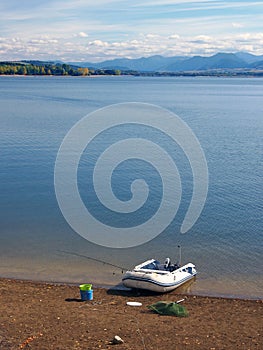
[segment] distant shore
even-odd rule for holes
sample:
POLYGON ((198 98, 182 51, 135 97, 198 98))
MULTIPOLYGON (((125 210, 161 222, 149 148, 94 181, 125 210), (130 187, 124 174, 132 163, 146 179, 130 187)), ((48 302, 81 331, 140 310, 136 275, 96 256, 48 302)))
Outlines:
POLYGON ((133 59, 131 58, 113 59, 100 62, 72 62, 33 60, 20 60, 0 61, 0 74, 38 75, 41 76, 45 75, 50 76, 78 76, 111 75, 121 76, 123 75, 165 77, 177 77, 184 76, 197 77, 201 76, 208 77, 263 77, 263 65, 262 56, 258 55, 254 55, 246 52, 237 52, 233 53, 219 52, 209 56, 171 56, 167 57, 159 55, 144 57, 133 59))
MULTIPOLYGON (((92 75, 82 76, 60 75, 30 75, 8 74, 0 74, 0 78, 3 77, 14 77, 33 78, 43 77, 50 78, 56 77, 67 78, 92 78, 109 77, 114 77, 118 78, 119 77, 124 77, 121 75, 98 75, 92 75)), ((128 76, 130 75, 126 75, 124 76, 128 76)), ((130 76, 132 76, 131 74, 130 76)))
POLYGON ((114 78, 123 77, 165 77, 170 78, 168 77, 174 78, 187 77, 192 78, 196 77, 213 78, 263 78, 263 71, 254 73, 252 72, 239 72, 241 73, 220 72, 216 73, 202 72, 196 71, 198 72, 166 73, 160 73, 156 72, 150 73, 143 73, 137 72, 117 75, 111 74, 77 75, 78 76, 72 75, 34 75, 8 74, 0 74, 0 77, 44 77, 51 78, 55 77, 70 78, 74 77, 77 78, 89 78, 112 77, 116 77, 114 78))
POLYGON ((174 292, 162 295, 156 294, 139 293, 109 289, 94 288, 94 297, 92 301, 81 302, 78 286, 73 286, 5 279, 1 278, 0 283, 0 301, 1 305, 0 322, 0 348, 5 350, 12 349, 89 349, 116 349, 122 350, 132 349, 136 350, 147 349, 173 350, 178 349, 255 349, 260 350, 263 344, 261 339, 263 304, 261 300, 246 300, 206 297, 178 294, 174 292), (180 303, 188 309, 189 316, 185 318, 179 318, 171 316, 161 316, 150 311, 147 306, 158 301, 176 302, 180 299, 185 299, 180 303), (112 345, 111 341, 116 334, 123 339, 124 344, 112 345), (133 307, 126 305, 127 301, 137 301, 143 304, 139 307, 133 307))

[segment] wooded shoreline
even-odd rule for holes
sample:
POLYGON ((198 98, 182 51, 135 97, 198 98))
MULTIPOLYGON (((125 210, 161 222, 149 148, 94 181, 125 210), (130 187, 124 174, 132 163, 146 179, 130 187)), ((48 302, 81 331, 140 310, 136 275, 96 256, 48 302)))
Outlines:
POLYGON ((131 70, 110 69, 97 69, 86 67, 81 67, 67 64, 40 62, 39 63, 11 62, 0 62, 0 76, 89 76, 128 76, 159 77, 263 77, 263 70, 259 69, 217 69, 188 71, 168 72, 163 72, 157 71, 147 72, 131 70))

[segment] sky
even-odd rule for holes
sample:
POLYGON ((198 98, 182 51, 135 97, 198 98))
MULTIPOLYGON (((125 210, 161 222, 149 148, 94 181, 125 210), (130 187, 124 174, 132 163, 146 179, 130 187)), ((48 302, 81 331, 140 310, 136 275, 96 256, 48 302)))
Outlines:
POLYGON ((81 61, 86 62, 95 62, 118 58, 131 58, 148 57, 153 55, 174 56, 192 56, 197 55, 210 56, 218 52, 231 52, 244 51, 257 55, 263 55, 263 1, 229 0, 208 0, 204 1, 194 0, 48 0, 0 0, 0 61, 29 59, 38 60, 59 60, 67 62, 81 61))

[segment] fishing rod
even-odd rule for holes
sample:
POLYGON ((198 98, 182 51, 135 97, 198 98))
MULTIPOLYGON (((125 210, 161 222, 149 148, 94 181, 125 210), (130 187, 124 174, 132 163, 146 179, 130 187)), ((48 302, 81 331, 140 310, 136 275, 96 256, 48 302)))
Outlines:
POLYGON ((90 260, 94 261, 110 266, 120 269, 122 272, 123 274, 124 270, 128 270, 128 268, 122 267, 105 261, 95 258, 80 254, 73 252, 66 251, 60 250, 56 250, 59 252, 61 252, 67 254, 76 256, 90 260))
POLYGON ((181 256, 182 258, 181 253, 181 247, 182 246, 178 245, 179 251, 179 266, 181 266, 181 256))

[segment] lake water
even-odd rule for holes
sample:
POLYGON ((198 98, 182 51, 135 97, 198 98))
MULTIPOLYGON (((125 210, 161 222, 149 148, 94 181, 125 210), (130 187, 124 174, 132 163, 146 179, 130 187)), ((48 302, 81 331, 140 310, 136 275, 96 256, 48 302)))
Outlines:
POLYGON ((109 77, 89 78, 67 77, 0 77, 0 160, 1 164, 0 181, 0 276, 6 277, 78 283, 83 282, 105 285, 119 284, 123 270, 152 257, 163 260, 169 255, 173 261, 178 260, 178 245, 182 246, 182 262, 191 261, 196 264, 199 273, 195 282, 185 287, 187 291, 198 294, 234 296, 256 298, 262 297, 263 283, 262 201, 263 197, 262 168, 263 102, 263 79, 229 78, 175 78, 109 77), (123 102, 138 102, 154 104, 177 114, 193 131, 201 144, 207 161, 209 176, 209 187, 205 206, 198 220, 186 234, 181 234, 180 230, 192 193, 192 171, 177 145, 166 146, 170 141, 158 134, 149 135, 151 130, 142 128, 138 133, 130 124, 128 128, 113 130, 113 136, 109 134, 98 139, 91 148, 87 148, 79 164, 79 189, 83 200, 91 212, 106 224, 120 227, 135 226, 151 216, 157 209, 162 196, 160 175, 147 164, 138 160, 128 161, 126 166, 120 167, 113 184, 114 193, 124 201, 130 200, 130 183, 137 177, 143 176, 149 187, 150 205, 135 214, 118 215, 103 208, 97 199, 89 196, 89 191, 85 191, 86 182, 93 181, 87 164, 90 158, 95 159, 101 150, 118 138, 143 137, 144 131, 151 140, 167 148, 176 164, 182 180, 182 195, 180 207, 174 219, 163 232, 154 239, 139 246, 121 249, 99 246, 81 237, 70 227, 60 211, 54 190, 54 168, 58 150, 67 132, 86 115, 102 107, 123 102))

